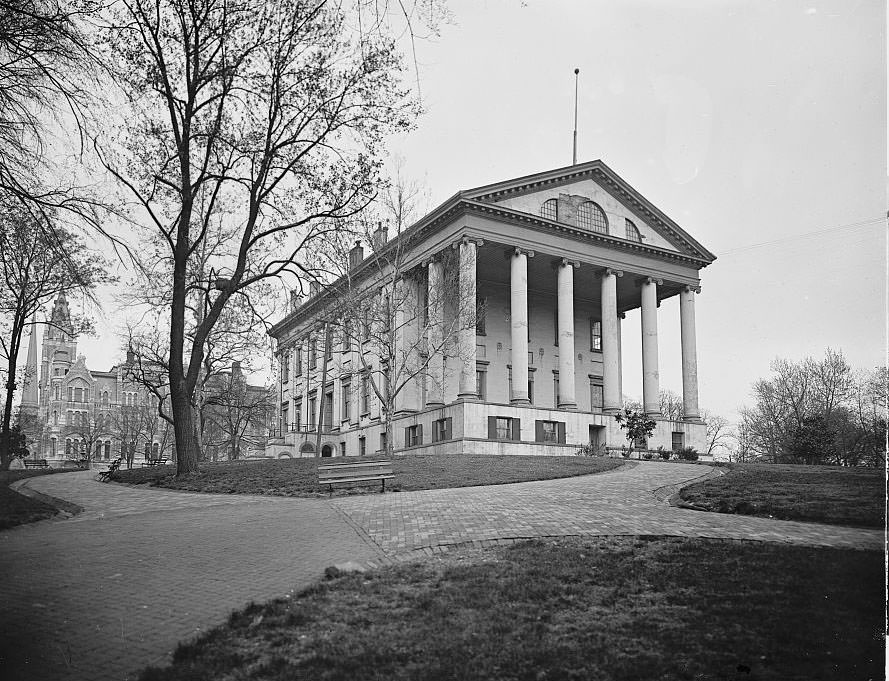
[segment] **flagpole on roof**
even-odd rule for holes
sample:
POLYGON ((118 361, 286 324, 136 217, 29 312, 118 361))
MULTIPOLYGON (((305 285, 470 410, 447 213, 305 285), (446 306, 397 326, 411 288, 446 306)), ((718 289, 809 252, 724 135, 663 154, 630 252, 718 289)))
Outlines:
POLYGON ((578 100, 578 90, 579 68, 575 68, 574 72, 575 76, 575 97, 574 120, 573 145, 573 158, 572 165, 577 165, 577 122, 578 100))

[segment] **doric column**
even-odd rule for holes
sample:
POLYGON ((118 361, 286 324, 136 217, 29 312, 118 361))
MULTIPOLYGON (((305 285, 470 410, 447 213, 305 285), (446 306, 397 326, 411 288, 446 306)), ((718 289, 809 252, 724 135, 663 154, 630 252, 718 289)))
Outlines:
POLYGON ((459 354, 461 363, 461 370, 459 382, 458 399, 478 399, 476 380, 476 328, 477 272, 477 249, 482 242, 463 237, 459 243, 454 245, 459 254, 459 315, 460 321, 458 335, 459 354))
POLYGON ((558 407, 572 409, 576 408, 575 363, 574 322, 574 268, 580 265, 563 258, 557 265, 558 325, 559 355, 559 384, 558 407))
POLYGON ((700 414, 698 400, 698 389, 696 343, 695 308, 695 294, 701 290, 696 287, 684 286, 680 294, 681 342, 683 395, 683 419, 687 421, 700 422, 700 414))
POLYGON ((657 285, 662 282, 647 276, 639 282, 641 293, 641 321, 642 343, 643 387, 643 409, 647 416, 660 416, 659 388, 658 347, 657 314, 657 285))
POLYGON ((601 311, 602 333, 603 375, 603 412, 609 414, 620 412, 622 402, 620 387, 619 346, 617 304, 617 277, 622 276, 623 272, 610 269, 606 269, 601 274, 601 311))
POLYGON ((510 299, 512 388, 512 396, 511 403, 516 404, 530 404, 528 392, 528 304, 527 257, 533 256, 533 252, 515 248, 510 255, 511 260, 510 281, 511 295, 510 299))
POLYGON ((443 336, 444 277, 442 261, 438 260, 431 260, 428 264, 427 289, 428 303, 428 348, 429 358, 427 368, 426 406, 433 407, 439 407, 444 405, 444 375, 443 336))

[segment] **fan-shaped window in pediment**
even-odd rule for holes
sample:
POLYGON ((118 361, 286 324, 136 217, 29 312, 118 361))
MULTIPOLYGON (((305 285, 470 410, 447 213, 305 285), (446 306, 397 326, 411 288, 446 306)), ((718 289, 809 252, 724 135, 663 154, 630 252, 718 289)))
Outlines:
POLYGON ((554 198, 546 201, 541 205, 540 213, 542 217, 552 220, 558 220, 558 200, 554 198))
POLYGON ((632 221, 628 219, 625 219, 625 227, 626 239, 637 242, 641 243, 642 240, 641 235, 638 229, 632 221))
POLYGON ((608 223, 605 213, 599 205, 591 201, 587 201, 579 205, 577 212, 577 220, 578 226, 593 231, 606 234, 608 233, 608 223))

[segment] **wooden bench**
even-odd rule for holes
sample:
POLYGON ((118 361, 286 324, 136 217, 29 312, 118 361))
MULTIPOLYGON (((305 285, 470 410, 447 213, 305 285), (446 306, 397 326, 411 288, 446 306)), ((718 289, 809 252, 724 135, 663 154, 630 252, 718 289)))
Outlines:
POLYGON ((162 465, 166 465, 168 463, 168 459, 165 457, 154 459, 150 459, 142 463, 140 467, 154 467, 162 465))
POLYGON ((25 459, 24 462, 25 469, 42 469, 49 468, 49 465, 46 459, 30 460, 25 459))
POLYGON ((385 482, 394 478, 391 461, 385 460, 366 460, 358 458, 349 459, 345 457, 335 462, 318 464, 318 485, 327 485, 331 496, 333 485, 338 484, 351 485, 381 482, 381 493, 385 493, 385 482))
POLYGON ((100 481, 106 482, 112 479, 113 475, 119 468, 121 464, 121 458, 113 460, 110 464, 109 469, 100 472, 99 477, 100 481))

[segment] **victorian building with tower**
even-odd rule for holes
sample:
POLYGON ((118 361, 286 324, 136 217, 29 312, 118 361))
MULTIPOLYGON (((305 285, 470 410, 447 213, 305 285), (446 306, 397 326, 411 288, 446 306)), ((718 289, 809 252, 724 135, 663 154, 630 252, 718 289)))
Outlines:
POLYGON ((706 426, 700 419, 694 302, 700 291, 700 271, 716 257, 601 161, 592 161, 459 192, 389 243, 381 237, 369 256, 354 248, 347 276, 295 303, 287 315, 271 329, 279 364, 277 424, 266 453, 276 457, 315 455, 320 442, 322 456, 371 454, 387 448, 382 401, 367 386, 367 374, 390 359, 374 356, 373 346, 333 333, 331 345, 322 340, 346 278, 374 295, 392 279, 386 255, 394 249, 403 248, 397 280, 418 301, 415 319, 395 321, 406 345, 412 332, 429 341, 420 356, 423 368, 396 397, 390 432, 395 453, 566 454, 584 445, 619 447, 627 442, 615 416, 622 408, 624 365, 641 361, 643 409, 657 424, 647 448, 705 447, 706 426), (681 364, 683 419, 668 420, 659 412, 660 364, 681 364), (682 351, 674 358, 659 353, 660 301, 678 295, 682 351), (627 357, 621 350, 621 336, 628 333, 641 333, 642 357, 627 357), (622 328, 624 313, 641 307, 641 328, 622 328), (436 342, 440 333, 450 334, 447 343, 436 342))
MULTIPOLYGON (((149 459, 174 456, 173 428, 158 416, 157 400, 137 379, 136 358, 130 350, 125 361, 115 364, 107 372, 87 368, 85 356, 77 354, 77 334, 72 322, 65 293, 60 293, 45 324, 32 323, 19 414, 32 459, 45 459, 53 468, 87 460, 104 462, 121 457, 125 466, 129 463, 137 466, 149 459), (43 329, 42 339, 38 339, 38 327, 43 329)), ((238 362, 233 362, 230 370, 214 375, 209 383, 207 416, 204 435, 206 454, 211 459, 228 459, 234 451, 239 456, 262 454, 267 436, 269 403, 267 389, 248 384, 238 362)))

